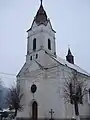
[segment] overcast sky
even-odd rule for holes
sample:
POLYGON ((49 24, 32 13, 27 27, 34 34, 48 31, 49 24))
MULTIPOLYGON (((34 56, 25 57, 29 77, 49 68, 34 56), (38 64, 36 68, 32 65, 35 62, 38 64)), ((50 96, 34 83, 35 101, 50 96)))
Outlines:
MULTIPOLYGON (((43 4, 49 18, 50 18, 53 28, 56 32, 56 43, 57 55, 65 59, 67 52, 68 44, 70 47, 72 52, 75 57, 75 63, 85 70, 90 73, 90 0, 43 0, 43 4)), ((0 0, 0 72, 3 72, 13 74, 17 74, 24 63, 25 62, 27 35, 26 30, 31 26, 34 16, 35 16, 40 4, 40 0, 0 0)), ((8 87, 9 86, 14 82, 11 81, 15 80, 15 76, 4 75, 0 73, 0 77, 8 87)))

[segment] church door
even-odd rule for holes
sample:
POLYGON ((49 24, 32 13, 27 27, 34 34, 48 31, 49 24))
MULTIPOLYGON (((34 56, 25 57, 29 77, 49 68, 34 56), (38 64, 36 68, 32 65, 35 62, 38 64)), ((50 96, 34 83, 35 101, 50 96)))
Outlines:
POLYGON ((37 102, 35 100, 32 104, 32 120, 37 120, 38 116, 38 109, 37 102))

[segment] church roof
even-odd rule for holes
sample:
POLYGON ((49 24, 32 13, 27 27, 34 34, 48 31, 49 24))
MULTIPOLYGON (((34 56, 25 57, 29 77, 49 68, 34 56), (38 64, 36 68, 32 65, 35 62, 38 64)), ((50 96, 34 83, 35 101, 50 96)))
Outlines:
POLYGON ((68 48, 68 53, 66 57, 66 60, 70 63, 74 64, 74 57, 71 52, 70 48, 68 48))
POLYGON ((47 21, 47 15, 42 4, 42 1, 38 11, 37 12, 36 17, 35 15, 34 21, 37 23, 35 24, 47 23, 48 19, 47 21))
POLYGON ((68 48, 68 55, 67 53, 68 56, 72 55, 70 48, 68 48))
MULTIPOLYGON (((90 73, 87 72, 75 64, 72 64, 67 61, 66 60, 61 58, 57 56, 58 57, 53 56, 46 51, 45 52, 46 54, 58 63, 71 69, 77 71, 77 72, 86 76, 90 77, 90 73)), ((30 65, 25 63, 20 71, 17 76, 17 78, 20 74, 21 73, 25 71, 29 66, 30 65)), ((45 67, 46 66, 42 66, 41 63, 37 62, 39 61, 34 61, 38 66, 39 64, 39 67, 44 69, 45 67)), ((49 66, 48 65, 48 67, 49 67, 49 66)))
POLYGON ((87 72, 75 64, 72 64, 67 61, 66 60, 59 57, 57 57, 57 59, 61 64, 70 68, 77 71, 78 72, 88 76, 90 76, 90 73, 87 72))
POLYGON ((90 77, 90 73, 87 72, 75 64, 72 64, 67 61, 66 60, 61 58, 57 56, 57 57, 52 56, 48 53, 46 51, 46 55, 47 54, 53 59, 60 64, 69 68, 75 70, 80 73, 90 77))
POLYGON ((34 22, 38 25, 38 26, 42 24, 46 26, 47 26, 48 22, 49 23, 51 28, 54 33, 56 33, 56 32, 52 27, 50 20, 47 16, 46 11, 45 12, 44 8, 42 4, 42 0, 41 1, 41 3, 39 8, 35 16, 32 24, 30 29, 27 30, 27 32, 31 30, 33 26, 34 22))

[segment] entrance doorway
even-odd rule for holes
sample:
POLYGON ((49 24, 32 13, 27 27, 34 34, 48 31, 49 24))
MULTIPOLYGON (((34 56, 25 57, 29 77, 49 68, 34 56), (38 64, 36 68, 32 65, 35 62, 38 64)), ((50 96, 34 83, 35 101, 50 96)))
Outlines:
POLYGON ((32 104, 32 120, 37 120, 38 116, 38 109, 37 102, 35 100, 32 104))

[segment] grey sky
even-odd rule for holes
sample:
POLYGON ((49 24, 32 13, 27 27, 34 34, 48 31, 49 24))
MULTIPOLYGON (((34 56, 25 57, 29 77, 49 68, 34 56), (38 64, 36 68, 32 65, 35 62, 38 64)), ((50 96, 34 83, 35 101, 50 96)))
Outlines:
MULTIPOLYGON (((50 19, 53 27, 56 32, 56 37, 57 55, 63 58, 64 58, 67 53, 68 44, 69 44, 72 52, 75 57, 75 63, 90 73, 90 0, 43 0, 44 7, 46 11, 48 16, 50 19)), ((17 74, 20 69, 22 66, 25 60, 26 51, 27 39, 27 35, 26 30, 30 27, 34 17, 39 7, 40 1, 41 0, 0 0, 0 72, 4 72, 8 73, 17 74)), ((7 86, 11 84, 15 77, 8 76, 0 74, 0 76, 7 86)))

